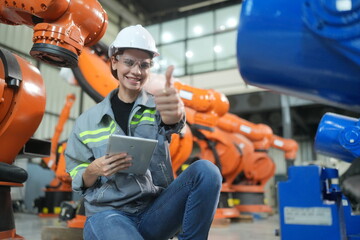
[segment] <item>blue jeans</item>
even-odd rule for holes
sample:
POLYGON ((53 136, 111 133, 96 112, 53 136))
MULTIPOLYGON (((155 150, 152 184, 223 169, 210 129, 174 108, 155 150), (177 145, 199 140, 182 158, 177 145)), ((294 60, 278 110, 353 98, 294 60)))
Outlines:
POLYGON ((109 240, 113 239, 122 240, 156 240, 169 239, 179 232, 178 239, 199 240, 203 240, 207 239, 209 230, 216 210, 219 198, 222 180, 221 174, 216 166, 212 163, 206 160, 198 160, 192 164, 174 180, 146 210, 138 214, 130 214, 115 209, 105 211, 95 214, 87 219, 84 229, 84 240, 90 240, 94 239, 109 240))

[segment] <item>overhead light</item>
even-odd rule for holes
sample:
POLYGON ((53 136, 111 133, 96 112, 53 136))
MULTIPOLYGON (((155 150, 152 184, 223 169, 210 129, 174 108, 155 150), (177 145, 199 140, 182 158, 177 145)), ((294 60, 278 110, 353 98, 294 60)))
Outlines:
POLYGON ((227 1, 228 0, 208 0, 210 1, 206 1, 198 3, 192 4, 187 6, 181 7, 177 10, 180 12, 184 12, 192 10, 203 7, 227 1))
POLYGON ((237 26, 237 20, 234 18, 229 18, 226 23, 228 27, 232 28, 236 26, 237 26))
POLYGON ((193 28, 193 32, 197 35, 201 35, 203 32, 203 28, 200 26, 196 26, 193 28))
POLYGON ((215 45, 214 48, 214 52, 218 53, 222 52, 222 46, 220 45, 215 45))
POLYGON ((162 35, 162 38, 163 42, 169 42, 173 40, 173 35, 172 34, 168 32, 164 32, 162 35))
POLYGON ((189 51, 186 52, 185 55, 187 58, 192 58, 194 54, 193 52, 189 50, 189 51))
POLYGON ((219 28, 221 31, 225 30, 227 28, 223 25, 220 25, 219 28))

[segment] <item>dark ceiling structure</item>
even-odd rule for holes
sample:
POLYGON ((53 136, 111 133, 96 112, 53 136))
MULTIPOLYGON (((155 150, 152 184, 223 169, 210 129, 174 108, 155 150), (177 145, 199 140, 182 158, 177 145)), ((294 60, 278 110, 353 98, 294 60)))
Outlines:
POLYGON ((131 12, 132 14, 140 16, 146 25, 151 24, 157 23, 195 14, 212 10, 227 6, 229 6, 243 2, 240 0, 149 0, 115 0, 121 4, 131 12))

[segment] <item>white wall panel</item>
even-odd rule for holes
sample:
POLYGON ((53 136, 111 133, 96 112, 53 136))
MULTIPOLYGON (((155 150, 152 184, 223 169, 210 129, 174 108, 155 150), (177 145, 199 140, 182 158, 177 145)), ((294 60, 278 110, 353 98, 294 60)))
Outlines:
POLYGON ((4 45, 9 46, 16 49, 17 51, 25 53, 29 53, 31 49, 33 44, 32 40, 33 32, 32 28, 26 26, 20 25, 22 26, 14 26, 2 24, 0 24, 0 43, 4 45))
POLYGON ((120 27, 118 25, 112 24, 109 23, 106 31, 104 35, 101 40, 101 42, 102 42, 109 46, 114 40, 116 37, 120 29, 120 27))
MULTIPOLYGON (((75 86, 70 85, 59 75, 60 69, 47 64, 41 64, 40 69, 45 85, 46 93, 46 112, 39 127, 35 133, 34 136, 38 138, 42 138, 47 139, 52 137, 54 133, 58 120, 58 116, 61 112, 66 102, 66 98, 68 94, 75 94, 76 99, 71 109, 70 114, 70 118, 75 118, 79 115, 80 88, 75 86)), ((73 124, 73 120, 69 119, 66 123, 64 127, 62 137, 61 135, 61 140, 65 140, 68 136, 71 130, 73 124)))
POLYGON ((84 94, 83 105, 83 111, 85 111, 96 104, 94 100, 88 96, 89 95, 84 94))
POLYGON ((302 140, 298 141, 299 147, 299 151, 297 161, 295 161, 296 166, 297 165, 300 165, 307 164, 307 163, 315 161, 313 154, 313 150, 314 142, 309 140, 302 140))
POLYGON ((46 139, 50 140, 54 134, 57 121, 57 117, 47 114, 45 114, 37 130, 34 134, 34 137, 40 139, 46 139))
MULTIPOLYGON (((42 139, 50 139, 53 137, 58 121, 58 117, 53 115, 47 114, 45 114, 42 120, 42 121, 34 135, 35 138, 42 139)), ((74 121, 70 119, 64 124, 59 141, 62 141, 67 139, 70 134, 73 127, 74 121)))
POLYGON ((118 15, 118 12, 115 12, 114 9, 109 9, 105 8, 106 11, 108 15, 108 25, 105 33, 101 40, 103 42, 108 45, 110 45, 115 38, 117 34, 121 28, 119 21, 120 19, 118 15))
POLYGON ((282 175, 286 174, 287 169, 286 168, 286 164, 284 154, 284 152, 278 149, 272 148, 270 148, 269 151, 269 155, 275 164, 276 169, 275 171, 275 175, 282 175))
MULTIPOLYGON (((46 106, 46 111, 58 114, 60 114, 64 104, 66 102, 66 98, 68 94, 75 94, 77 99, 76 100, 78 103, 79 99, 80 88, 69 84, 59 75, 60 69, 47 64, 41 64, 40 71, 45 82, 46 92, 47 97, 46 106)), ((75 108, 71 113, 70 117, 76 117, 78 114, 78 108, 75 108)))

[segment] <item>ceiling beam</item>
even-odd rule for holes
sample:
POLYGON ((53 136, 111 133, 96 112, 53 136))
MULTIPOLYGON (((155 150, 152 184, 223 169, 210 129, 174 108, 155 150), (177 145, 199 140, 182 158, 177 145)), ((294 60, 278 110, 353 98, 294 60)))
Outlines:
POLYGON ((205 1, 189 5, 177 8, 179 12, 184 12, 200 8, 212 5, 223 2, 227 1, 229 0, 207 0, 209 1, 205 1))
POLYGON ((132 25, 137 24, 144 24, 144 18, 142 14, 138 12, 136 14, 132 12, 129 8, 125 6, 121 3, 119 1, 113 0, 99 0, 99 1, 103 7, 111 10, 118 14, 119 16, 128 22, 132 25))

